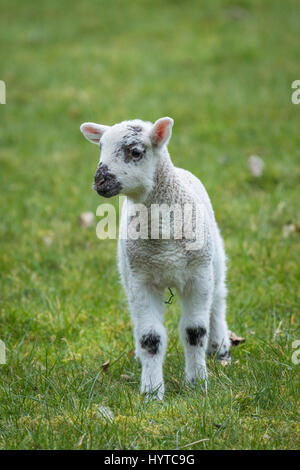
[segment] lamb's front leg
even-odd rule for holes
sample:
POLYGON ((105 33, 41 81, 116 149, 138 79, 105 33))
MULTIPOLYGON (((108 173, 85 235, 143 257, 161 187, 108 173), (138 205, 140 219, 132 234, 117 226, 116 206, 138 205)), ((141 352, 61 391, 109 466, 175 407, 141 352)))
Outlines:
POLYGON ((136 356, 140 359, 142 367, 141 386, 141 393, 146 395, 147 398, 162 399, 164 394, 163 367, 163 363, 167 345, 167 336, 166 331, 163 325, 163 291, 157 289, 135 279, 131 279, 128 295, 129 303, 130 308, 134 325, 134 332, 136 343, 136 356))
POLYGON ((182 316, 180 322, 179 329, 180 337, 184 347, 185 355, 185 366, 186 378, 189 383, 194 384, 198 378, 207 390, 207 384, 206 353, 209 331, 209 318, 211 305, 212 301, 213 285, 212 271, 211 266, 200 268, 198 277, 190 281, 180 295, 182 306, 182 316))

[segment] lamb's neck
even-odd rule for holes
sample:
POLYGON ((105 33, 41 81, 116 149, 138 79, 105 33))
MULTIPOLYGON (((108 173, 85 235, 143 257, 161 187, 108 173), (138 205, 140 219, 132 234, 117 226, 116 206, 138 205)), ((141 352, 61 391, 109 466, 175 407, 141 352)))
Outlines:
POLYGON ((155 172, 154 176, 154 180, 152 189, 149 193, 145 202, 145 205, 169 203, 171 202, 172 194, 172 187, 174 187, 175 175, 174 166, 166 149, 166 151, 162 154, 158 156, 158 163, 155 172))
POLYGON ((156 155, 157 163, 152 179, 149 179, 149 185, 144 187, 133 193, 127 194, 129 200, 135 204, 141 203, 149 207, 153 204, 172 203, 172 192, 171 188, 174 187, 174 183, 176 178, 175 175, 174 166, 170 158, 167 148, 165 147, 156 155))

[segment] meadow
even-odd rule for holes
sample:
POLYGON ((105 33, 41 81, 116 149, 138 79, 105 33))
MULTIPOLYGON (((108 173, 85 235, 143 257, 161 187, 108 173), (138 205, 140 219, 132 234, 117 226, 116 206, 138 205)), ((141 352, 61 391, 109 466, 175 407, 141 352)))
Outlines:
MULTIPOLYGON (((209 0, 72 1, 68 0, 35 1, 1 0, 0 29, 0 79, 6 81, 6 105, 0 105, 0 179, 1 187, 0 249, 0 338, 6 345, 6 364, 0 364, 0 449, 299 449, 299 360, 292 343, 299 339, 300 221, 299 203, 300 163, 299 106, 291 103, 291 82, 300 78, 299 65, 300 4, 295 0, 209 0), (91 188, 99 152, 82 137, 78 127, 86 120, 110 125, 125 119, 138 118, 153 121, 163 116, 171 116, 175 122, 169 149, 174 163, 193 172, 202 180, 210 195, 225 242, 228 259, 228 321, 230 329, 247 339, 244 344, 232 350, 232 365, 226 367, 209 359, 209 394, 184 385, 184 357, 177 330, 180 313, 178 295, 166 309, 166 325, 170 336, 165 364, 166 394, 164 402, 147 403, 138 393, 140 368, 134 357, 131 319, 116 267, 116 240, 99 240, 96 236, 97 217, 91 227, 84 228, 77 222, 81 212, 94 212, 102 200, 91 188), (263 174, 258 177, 252 174, 247 163, 250 155, 258 155, 264 162, 263 174)), ((118 208, 118 196, 110 200, 118 208)))

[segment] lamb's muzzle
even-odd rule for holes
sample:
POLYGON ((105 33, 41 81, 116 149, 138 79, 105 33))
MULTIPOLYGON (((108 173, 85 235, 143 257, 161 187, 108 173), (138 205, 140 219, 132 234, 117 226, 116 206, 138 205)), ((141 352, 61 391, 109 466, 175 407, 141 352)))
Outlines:
POLYGON ((100 163, 95 174, 93 187, 97 192, 101 196, 107 197, 108 198, 116 195, 120 193, 122 187, 120 183, 115 175, 108 171, 107 165, 100 163))

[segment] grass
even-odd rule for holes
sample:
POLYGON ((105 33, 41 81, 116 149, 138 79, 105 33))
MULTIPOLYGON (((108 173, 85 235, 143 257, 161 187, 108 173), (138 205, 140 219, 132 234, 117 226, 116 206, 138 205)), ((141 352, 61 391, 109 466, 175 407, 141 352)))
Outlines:
POLYGON ((291 103, 291 82, 299 78, 299 1, 213 0, 209 2, 156 0, 99 2, 2 0, 0 21, 1 75, 7 86, 7 104, 0 107, 1 175, 0 336, 7 346, 7 363, 0 366, 0 447, 6 449, 177 449, 299 449, 299 365, 292 363, 292 343, 299 338, 300 231, 283 236, 283 226, 288 223, 299 224, 300 141, 299 124, 300 107, 291 103), (168 114, 176 120, 169 149, 174 162, 199 176, 209 191, 225 241, 229 261, 228 282, 228 320, 230 328, 248 341, 233 351, 233 366, 225 368, 209 360, 210 387, 208 397, 183 385, 183 354, 176 330, 180 314, 178 300, 166 308, 166 323, 169 333, 169 347, 165 365, 166 395, 164 403, 145 403, 138 393, 140 366, 134 361, 132 331, 126 300, 119 283, 115 261, 116 241, 98 241, 94 226, 85 230, 76 223, 81 211, 95 211, 101 200, 90 188, 98 157, 96 147, 89 146, 78 130, 83 120, 109 124, 136 117, 151 121, 168 114), (246 161, 251 154, 258 154, 265 160, 265 171, 259 179, 251 176, 246 161), (98 412, 98 406, 109 407, 114 417, 106 418, 98 412), (110 360, 108 369, 101 365, 110 360))

